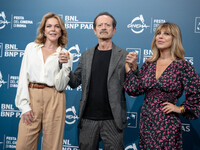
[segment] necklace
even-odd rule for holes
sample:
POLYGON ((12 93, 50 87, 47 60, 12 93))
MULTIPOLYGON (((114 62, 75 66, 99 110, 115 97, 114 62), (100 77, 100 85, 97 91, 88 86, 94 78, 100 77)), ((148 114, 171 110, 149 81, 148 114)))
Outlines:
POLYGON ((44 48, 48 49, 53 50, 57 49, 58 46, 51 48, 44 45, 44 48))
POLYGON ((57 47, 53 48, 45 47, 44 45, 44 49, 45 48, 48 50, 53 50, 57 49, 57 47))

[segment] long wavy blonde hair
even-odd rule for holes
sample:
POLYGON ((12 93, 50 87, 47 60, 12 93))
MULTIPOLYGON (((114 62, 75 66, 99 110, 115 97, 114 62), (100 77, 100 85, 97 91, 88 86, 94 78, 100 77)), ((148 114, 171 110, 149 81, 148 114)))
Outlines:
POLYGON ((171 51, 171 55, 174 59, 178 58, 182 60, 184 60, 185 51, 184 50, 182 43, 182 38, 180 29, 177 24, 166 22, 161 24, 160 24, 155 31, 155 33, 152 42, 152 50, 153 54, 152 57, 151 57, 146 60, 146 64, 148 62, 152 62, 158 60, 158 59, 160 56, 160 52, 156 45, 156 37, 158 34, 162 29, 166 29, 167 32, 172 35, 172 40, 171 51))
POLYGON ((64 22, 61 18, 61 17, 56 14, 55 14, 51 12, 49 13, 48 13, 45 15, 43 17, 41 21, 40 26, 38 29, 38 35, 35 41, 36 43, 40 44, 44 44, 46 40, 46 38, 44 34, 45 28, 46 23, 48 19, 52 18, 56 18, 58 21, 59 25, 61 29, 61 35, 58 40, 58 45, 62 47, 63 48, 65 48, 68 42, 67 32, 65 26, 64 22))

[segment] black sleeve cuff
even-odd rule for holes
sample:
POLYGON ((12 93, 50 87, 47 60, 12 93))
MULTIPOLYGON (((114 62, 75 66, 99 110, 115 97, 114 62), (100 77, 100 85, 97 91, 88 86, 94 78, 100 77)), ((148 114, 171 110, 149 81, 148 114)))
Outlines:
POLYGON ((62 69, 62 63, 58 62, 59 64, 59 68, 62 69))

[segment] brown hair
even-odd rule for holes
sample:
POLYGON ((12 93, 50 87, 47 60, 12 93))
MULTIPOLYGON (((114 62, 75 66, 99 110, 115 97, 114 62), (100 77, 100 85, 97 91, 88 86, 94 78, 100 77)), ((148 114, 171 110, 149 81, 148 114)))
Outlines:
POLYGON ((153 54, 152 57, 149 58, 145 61, 148 62, 152 62, 158 60, 158 59, 160 56, 160 52, 156 45, 156 37, 158 34, 162 29, 166 29, 169 33, 170 34, 172 35, 172 41, 171 52, 171 56, 174 58, 178 58, 184 60, 184 58, 185 52, 182 44, 182 40, 181 31, 179 27, 177 27, 179 26, 173 23, 166 22, 161 24, 160 24, 155 31, 155 32, 152 42, 152 50, 153 54))
POLYGON ((55 14, 51 12, 43 16, 42 20, 41 21, 39 29, 38 27, 38 32, 39 32, 37 37, 35 41, 36 43, 40 44, 44 44, 46 40, 46 37, 44 35, 45 26, 48 19, 52 18, 56 18, 58 21, 59 25, 61 29, 61 37, 59 37, 58 41, 58 45, 62 47, 63 48, 65 48, 68 42, 67 33, 64 22, 61 18, 61 17, 56 14, 55 14))

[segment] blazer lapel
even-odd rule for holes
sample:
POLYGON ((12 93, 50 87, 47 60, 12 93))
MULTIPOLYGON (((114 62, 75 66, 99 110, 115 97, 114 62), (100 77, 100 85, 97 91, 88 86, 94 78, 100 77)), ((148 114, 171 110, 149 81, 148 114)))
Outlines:
POLYGON ((113 72, 117 65, 119 60, 120 60, 121 56, 121 52, 120 54, 121 49, 117 48, 115 44, 113 42, 112 52, 110 62, 108 74, 108 82, 110 78, 111 77, 113 72))
POLYGON ((87 81, 90 81, 91 71, 93 57, 95 48, 92 48, 90 52, 87 54, 86 59, 87 59, 86 62, 86 83, 90 83, 87 81))

